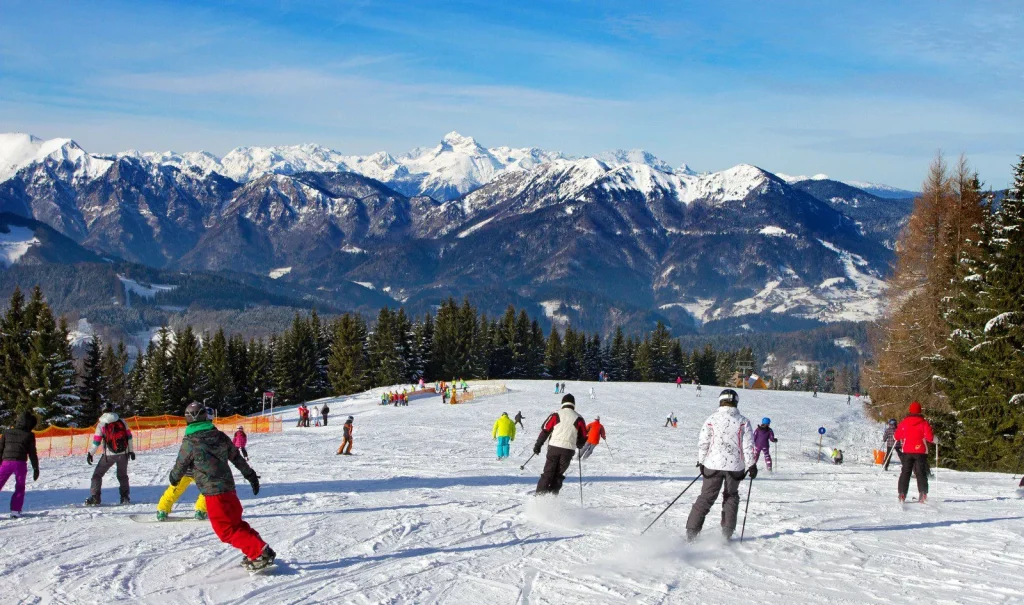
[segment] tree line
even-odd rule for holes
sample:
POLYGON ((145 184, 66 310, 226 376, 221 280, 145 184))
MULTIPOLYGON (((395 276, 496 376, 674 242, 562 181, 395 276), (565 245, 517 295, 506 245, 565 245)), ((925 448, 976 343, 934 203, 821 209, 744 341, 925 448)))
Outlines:
POLYGON ((620 327, 609 339, 567 327, 544 333, 538 320, 510 305, 501 317, 487 317, 466 300, 459 303, 449 297, 434 313, 411 319, 403 309, 381 308, 373 322, 351 312, 324 321, 316 311, 295 315, 288 329, 260 339, 224 332, 198 333, 190 326, 161 329, 133 361, 123 341, 114 345, 94 336, 87 342, 82 360, 76 365, 69 343, 67 322, 55 320, 38 287, 28 303, 17 289, 0 326, 0 351, 5 353, 0 379, 0 422, 9 423, 17 410, 34 409, 44 424, 86 426, 94 423, 104 405, 110 402, 121 415, 179 415, 190 401, 203 401, 223 415, 260 412, 264 391, 274 391, 277 405, 288 405, 332 395, 346 395, 376 387, 435 380, 505 378, 571 380, 597 380, 602 371, 609 381, 672 382, 677 376, 706 385, 727 384, 740 364, 755 366, 752 349, 718 350, 709 345, 687 352, 662 322, 643 336, 626 335, 620 327))
POLYGON ((1003 198, 986 191, 964 157, 952 168, 940 155, 932 164, 909 221, 899 240, 895 271, 889 282, 886 317, 872 330, 872 359, 862 376, 870 391, 873 411, 878 418, 902 416, 911 401, 921 402, 940 439, 943 464, 969 470, 1004 470, 1017 467, 1024 455, 1024 268, 1024 155, 1013 169, 1013 184, 1003 198))

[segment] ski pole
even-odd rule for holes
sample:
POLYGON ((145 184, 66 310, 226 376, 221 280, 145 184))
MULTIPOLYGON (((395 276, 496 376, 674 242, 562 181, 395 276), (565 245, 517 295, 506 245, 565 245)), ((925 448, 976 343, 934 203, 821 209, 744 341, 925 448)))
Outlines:
POLYGON ((744 513, 744 517, 741 530, 741 535, 740 542, 742 543, 744 538, 745 530, 745 525, 750 501, 750 497, 752 489, 753 477, 751 477, 749 482, 748 489, 748 493, 744 513))
POLYGON ((582 461, 581 457, 577 456, 578 461, 579 473, 580 499, 581 497, 581 508, 585 508, 583 497, 582 469, 582 461))
POLYGON ((692 480, 680 494, 676 496, 664 510, 641 532, 641 536, 662 517, 678 500, 702 475, 699 475, 692 480))
POLYGON ((520 468, 521 471, 525 469, 525 467, 532 459, 536 454, 537 453, 533 453, 527 460, 527 461, 522 464, 520 468))
POLYGON ((614 455, 612 449, 611 449, 609 444, 608 444, 607 440, 605 440, 605 444, 608 448, 608 450, 613 459, 614 459, 614 455))

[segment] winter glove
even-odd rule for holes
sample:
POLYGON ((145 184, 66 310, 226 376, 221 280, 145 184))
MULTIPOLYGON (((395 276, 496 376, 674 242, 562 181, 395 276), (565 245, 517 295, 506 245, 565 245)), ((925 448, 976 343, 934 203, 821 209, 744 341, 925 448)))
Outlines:
POLYGON ((771 440, 773 443, 777 443, 778 441, 778 439, 777 438, 771 440))
POLYGON ((535 455, 539 455, 541 452, 541 448, 539 445, 535 445, 533 449, 534 456, 535 455))
POLYGON ((252 487, 253 495, 258 495, 260 487, 259 476, 254 473, 252 473, 247 479, 251 486, 252 487))
POLYGON ((128 451, 128 456, 131 461, 135 461, 136 457, 134 452, 130 451, 129 453, 128 451))
POLYGON ((92 465, 94 461, 93 455, 91 454, 87 454, 87 463, 90 465, 92 465))
POLYGON ((33 472, 33 481, 37 481, 39 477, 39 469, 34 467, 33 472))
POLYGON ((703 464, 699 462, 695 466, 699 469, 701 477, 702 476, 704 476, 704 472, 705 468, 703 464))
POLYGON ((756 464, 754 465, 750 466, 747 472, 751 479, 755 479, 757 477, 758 471, 756 464))

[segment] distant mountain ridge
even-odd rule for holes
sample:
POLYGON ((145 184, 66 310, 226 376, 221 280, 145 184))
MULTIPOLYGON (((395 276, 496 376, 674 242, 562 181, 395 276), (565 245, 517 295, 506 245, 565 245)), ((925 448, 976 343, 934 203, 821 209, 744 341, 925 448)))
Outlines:
POLYGON ((798 181, 744 163, 715 173, 697 173, 685 166, 676 168, 639 149, 578 158, 532 148, 484 148, 471 138, 449 132, 439 145, 400 155, 347 156, 317 145, 236 149, 221 158, 200 152, 183 154, 126 152, 110 156, 92 156, 68 139, 56 144, 21 135, 0 137, 0 164, 15 172, 0 184, 0 210, 39 220, 89 250, 157 268, 249 274, 295 286, 343 309, 355 287, 423 312, 443 297, 468 295, 499 312, 508 301, 525 306, 551 321, 602 330, 624 323, 642 327, 662 318, 680 331, 781 329, 877 317, 895 236, 909 211, 905 200, 886 200, 822 176, 798 181))

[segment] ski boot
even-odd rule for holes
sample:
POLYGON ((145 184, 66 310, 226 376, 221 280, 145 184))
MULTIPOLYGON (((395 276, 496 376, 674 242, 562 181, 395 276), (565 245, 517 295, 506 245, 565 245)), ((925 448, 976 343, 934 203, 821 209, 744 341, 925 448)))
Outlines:
POLYGON ((904 504, 905 504, 906 499, 906 495, 904 494, 899 494, 898 498, 901 505, 904 504))
POLYGON ((273 564, 277 554, 267 544, 264 548, 260 556, 252 560, 247 559, 243 564, 246 570, 252 573, 260 571, 269 567, 273 564))
POLYGON ((10 516, 11 519, 17 519, 21 517, 22 515, 23 514, 19 511, 11 511, 10 516))
POLYGON ((208 514, 204 511, 196 511, 194 517, 194 519, 201 521, 204 521, 208 519, 208 514))
POLYGON ((84 503, 85 506, 92 506, 97 507, 101 505, 100 498, 95 496, 90 496, 84 503))
POLYGON ((156 516, 157 521, 167 521, 169 514, 163 511, 157 511, 156 516))
POLYGON ((929 495, 926 493, 920 493, 922 494, 919 494, 918 502, 922 504, 925 504, 929 495))
POLYGON ((127 495, 121 495, 120 500, 120 505, 129 505, 130 503, 130 497, 127 495))

